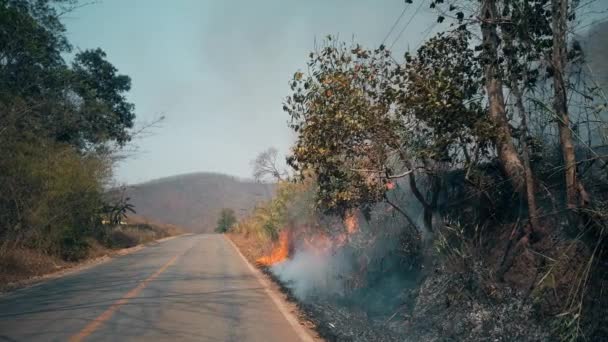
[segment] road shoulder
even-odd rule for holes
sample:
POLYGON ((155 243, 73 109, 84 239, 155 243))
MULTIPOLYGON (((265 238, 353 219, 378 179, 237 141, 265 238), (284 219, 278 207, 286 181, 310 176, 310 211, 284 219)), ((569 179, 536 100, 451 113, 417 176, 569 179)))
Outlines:
POLYGON ((295 303, 289 300, 277 284, 273 280, 252 264, 253 261, 248 259, 241 251, 238 245, 227 235, 222 235, 234 249, 256 278, 265 289, 270 298, 292 327, 303 342, 316 342, 325 341, 316 332, 314 323, 310 322, 300 311, 295 303))

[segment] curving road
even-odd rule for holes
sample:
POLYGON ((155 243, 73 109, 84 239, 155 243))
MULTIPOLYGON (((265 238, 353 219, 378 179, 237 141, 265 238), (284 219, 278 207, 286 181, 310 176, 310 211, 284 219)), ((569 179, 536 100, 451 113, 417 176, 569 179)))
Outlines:
POLYGON ((4 295, 0 297, 0 341, 227 341, 298 341, 306 339, 282 313, 258 279, 231 244, 222 235, 187 235, 150 246, 139 251, 86 270, 4 295))

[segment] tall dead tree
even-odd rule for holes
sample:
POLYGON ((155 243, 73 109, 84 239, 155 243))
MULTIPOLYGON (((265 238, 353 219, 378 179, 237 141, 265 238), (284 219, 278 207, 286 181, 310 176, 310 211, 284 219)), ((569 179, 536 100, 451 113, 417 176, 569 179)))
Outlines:
POLYGON ((512 185, 517 192, 523 194, 525 190, 525 185, 524 166, 516 149, 513 142, 511 130, 506 113, 503 91, 503 85, 499 69, 498 53, 499 41, 497 30, 498 21, 496 4, 496 0, 484 0, 482 6, 482 19, 481 28, 484 52, 484 62, 485 86, 488 98, 489 108, 489 116, 495 125, 496 129, 496 133, 495 142, 499 159, 504 172, 510 180, 512 185))
POLYGON ((259 182, 268 181, 274 181, 278 182, 283 180, 286 175, 286 171, 281 169, 279 165, 278 158, 278 150, 272 147, 262 152, 251 162, 253 169, 253 175, 255 180, 259 182))

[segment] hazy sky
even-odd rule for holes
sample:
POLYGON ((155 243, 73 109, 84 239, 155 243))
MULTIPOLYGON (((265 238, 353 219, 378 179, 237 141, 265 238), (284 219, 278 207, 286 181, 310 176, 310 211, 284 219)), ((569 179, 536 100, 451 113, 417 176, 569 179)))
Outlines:
MULTIPOLYGON (((120 72, 131 76, 133 86, 128 98, 135 104, 138 121, 144 123, 165 114, 166 119, 153 135, 134 141, 140 152, 118 165, 116 176, 119 181, 133 183, 176 174, 210 170, 248 178, 251 173, 250 162, 258 153, 273 145, 284 155, 295 138, 287 126, 288 115, 282 111, 282 101, 289 92, 287 82, 295 71, 304 68, 315 40, 322 40, 328 33, 350 41, 354 35, 356 41, 368 47, 378 47, 403 9, 407 8, 399 24, 386 42, 390 46, 397 37, 393 50, 398 59, 408 48, 415 49, 421 40, 447 25, 436 25, 436 16, 428 8, 428 0, 407 4, 402 0, 255 0, 103 0, 82 8, 64 18, 70 40, 77 49, 102 47, 120 72), (408 29, 399 34, 409 21, 408 29)), ((596 4, 606 4, 608 0, 599 0, 596 4)))
MULTIPOLYGON (((287 126, 287 114, 282 111, 282 102, 289 90, 287 82, 296 70, 303 69, 315 39, 320 40, 328 34, 339 34, 341 38, 350 41, 354 35, 356 42, 376 48, 406 5, 403 0, 337 0, 293 1, 281 0, 235 1, 206 0, 103 0, 95 4, 81 8, 65 17, 69 38, 77 49, 102 47, 120 72, 131 76, 133 86, 128 98, 135 104, 138 121, 145 122, 164 114, 167 120, 152 135, 135 141, 140 152, 117 167, 116 176, 119 181, 131 183, 187 172, 214 171, 245 177, 251 174, 250 161, 261 151, 273 145, 285 155, 294 138, 287 126)), ((414 48, 434 21, 434 16, 423 6, 394 47, 400 56, 409 44, 414 48)), ((388 43, 392 42, 419 5, 410 5, 388 43)))

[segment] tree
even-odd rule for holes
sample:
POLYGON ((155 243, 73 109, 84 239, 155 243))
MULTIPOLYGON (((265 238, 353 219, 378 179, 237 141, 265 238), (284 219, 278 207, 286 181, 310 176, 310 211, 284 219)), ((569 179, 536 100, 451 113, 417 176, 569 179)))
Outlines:
POLYGON ((442 33, 432 38, 421 46, 414 56, 406 53, 406 65, 402 68, 405 80, 399 85, 400 93, 397 102, 397 112, 403 122, 401 136, 401 151, 409 151, 409 157, 401 154, 401 159, 413 172, 409 174, 409 186, 413 194, 422 205, 424 221, 427 231, 432 232, 432 214, 437 210, 441 183, 441 172, 459 167, 470 167, 473 161, 480 159, 479 155, 487 156, 494 130, 486 115, 482 103, 482 71, 474 53, 469 46, 471 34, 462 28, 450 32, 442 33), (425 196, 418 188, 415 175, 422 172, 429 181, 429 195, 425 196), (416 162, 416 167, 411 165, 416 162))
POLYGON ((218 218, 217 226, 215 230, 218 233, 224 233, 229 231, 234 225, 237 221, 235 215, 234 210, 227 208, 225 208, 221 210, 219 220, 218 218))
POLYGON ((566 75, 567 59, 567 24, 569 13, 569 0, 552 0, 552 19, 553 41, 551 60, 551 65, 553 73, 554 95, 553 107, 557 118, 557 122, 559 133, 559 139, 565 166, 566 204, 567 208, 572 209, 577 208, 579 204, 584 205, 586 195, 582 183, 579 182, 576 172, 576 159, 568 111, 566 75))
POLYGON ((0 4, 0 103, 6 113, 17 107, 13 115, 0 118, 0 127, 14 126, 21 139, 27 139, 44 137, 71 144, 80 149, 88 149, 113 142, 123 145, 129 140, 134 118, 134 106, 127 101, 124 94, 130 90, 131 82, 128 76, 118 74, 116 68, 105 59, 106 55, 101 49, 87 50, 77 53, 70 67, 63 58, 63 54, 71 51, 71 47, 65 36, 65 28, 59 19, 58 4, 71 4, 71 1, 46 1, 2 0, 0 4))
POLYGON ((548 22, 542 6, 530 6, 522 5, 514 1, 506 1, 504 4, 503 15, 511 14, 511 22, 507 25, 501 25, 501 31, 503 36, 504 74, 506 81, 506 86, 510 89, 516 114, 520 119, 519 138, 524 169, 525 183, 525 191, 531 232, 540 232, 539 211, 536 198, 536 190, 537 186, 531 164, 529 140, 530 140, 530 131, 529 127, 530 115, 524 104, 524 96, 525 92, 536 87, 539 70, 534 66, 540 64, 548 31, 548 22))
POLYGON ((61 70, 66 66, 61 54, 71 51, 71 47, 65 36, 65 28, 59 19, 59 15, 53 1, 0 0, 0 90, 0 100, 6 101, 9 96, 35 96, 48 95, 53 88, 60 84, 61 70))
POLYGON ((278 152, 276 148, 271 147, 266 150, 262 152, 251 162, 253 169, 253 174, 255 181, 262 182, 269 179, 276 181, 282 181, 286 175, 286 171, 281 169, 278 162, 278 152))
POLYGON ((424 212, 424 230, 432 232, 432 213, 437 210, 441 185, 441 172, 463 164, 462 155, 480 154, 488 150, 494 131, 491 121, 487 120, 482 104, 481 85, 481 69, 469 44, 470 34, 463 29, 431 39, 419 49, 416 56, 406 55, 406 65, 397 65, 383 46, 371 51, 356 45, 351 48, 330 41, 319 51, 311 54, 309 66, 312 74, 307 77, 297 72, 291 85, 294 94, 286 100, 285 108, 292 117, 292 127, 299 135, 289 162, 298 170, 311 170, 319 183, 318 206, 340 213, 356 207, 368 207, 384 200, 408 219, 413 227, 417 226, 405 211, 387 195, 395 179, 408 177, 409 186, 416 199, 422 204, 424 212), (417 174, 425 181, 429 191, 422 189, 417 174))
MULTIPOLYGON (((384 46, 371 52, 358 45, 349 47, 328 37, 325 46, 310 54, 309 76, 297 71, 290 83, 293 94, 286 99, 284 109, 291 117, 291 128, 299 135, 288 162, 301 176, 308 174, 315 177, 318 184, 317 205, 326 211, 344 215, 349 209, 360 207, 365 213, 375 204, 385 199, 387 184, 391 179, 405 177, 410 171, 395 159, 394 152, 399 150, 401 144, 398 132, 402 122, 395 115, 393 107, 398 92, 391 87, 396 83, 394 79, 402 76, 394 72, 395 65, 384 46)), ((400 210, 414 225, 412 221, 404 211, 400 210)))
POLYGON ((116 226, 120 225, 122 221, 127 219, 129 212, 136 214, 135 207, 130 201, 130 197, 124 195, 126 190, 124 187, 119 190, 120 191, 110 203, 106 203, 102 208, 102 212, 107 219, 111 225, 116 226))
POLYGON ((19 245, 72 259, 86 255, 86 237, 97 237, 101 222, 100 217, 107 213, 116 222, 133 208, 126 202, 113 206, 107 204, 104 194, 112 166, 111 153, 124 145, 131 138, 134 116, 133 105, 126 100, 125 94, 130 88, 130 77, 119 74, 101 49, 88 50, 75 54, 73 62, 68 64, 63 57, 72 51, 60 16, 76 6, 76 0, 0 0, 0 153, 3 157, 0 163, 0 192, 4 195, 0 200, 0 237, 3 242, 2 248, 19 245))
POLYGON ((498 53, 500 41, 497 30, 499 20, 495 0, 483 0, 482 7, 481 29, 483 40, 483 60, 485 83, 489 107, 488 111, 489 117, 493 122, 496 130, 494 139, 499 160, 506 175, 517 192, 523 193, 525 181, 523 164, 513 142, 513 138, 506 112, 503 91, 503 84, 500 71, 500 65, 498 53))

